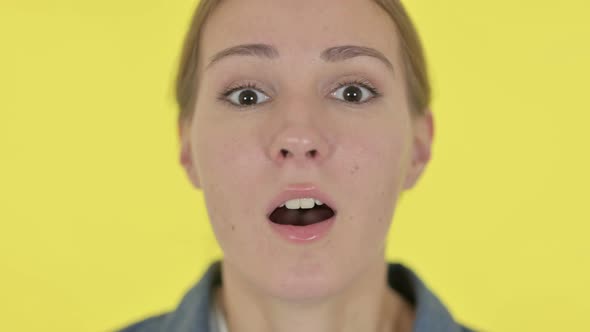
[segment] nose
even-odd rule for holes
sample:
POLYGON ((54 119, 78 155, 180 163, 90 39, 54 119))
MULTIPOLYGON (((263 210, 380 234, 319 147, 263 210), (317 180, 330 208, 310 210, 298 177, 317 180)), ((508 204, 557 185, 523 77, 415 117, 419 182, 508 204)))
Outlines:
POLYGON ((298 166, 302 166, 309 163, 316 164, 320 164, 330 156, 331 152, 331 145, 317 127, 310 123, 309 122, 293 124, 285 127, 277 133, 271 145, 269 153, 272 160, 279 165, 283 165, 287 163, 292 163, 298 166))

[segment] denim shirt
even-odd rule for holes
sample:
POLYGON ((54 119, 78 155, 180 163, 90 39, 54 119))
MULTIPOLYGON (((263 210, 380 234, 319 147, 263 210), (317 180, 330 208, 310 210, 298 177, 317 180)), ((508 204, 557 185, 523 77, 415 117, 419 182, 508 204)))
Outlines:
MULTIPOLYGON (((187 292, 176 309, 170 312, 152 316, 121 329, 117 332, 205 332, 218 331, 217 321, 213 319, 211 313, 213 301, 213 290, 221 284, 221 261, 216 261, 211 264, 198 283, 187 292)), ((416 316, 414 323, 413 332, 473 332, 473 330, 456 322, 444 305, 429 289, 412 270, 399 263, 388 263, 387 279, 390 287, 396 291, 403 297, 415 308, 416 316)))

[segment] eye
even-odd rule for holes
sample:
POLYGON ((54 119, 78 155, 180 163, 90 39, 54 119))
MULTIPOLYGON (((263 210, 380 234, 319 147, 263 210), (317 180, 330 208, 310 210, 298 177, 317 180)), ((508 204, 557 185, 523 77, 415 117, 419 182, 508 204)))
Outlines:
POLYGON ((246 84, 231 88, 224 92, 219 96, 220 99, 231 103, 233 105, 239 107, 249 107, 257 105, 262 103, 266 101, 271 98, 264 93, 253 83, 248 83, 246 84))
POLYGON ((350 82, 340 83, 337 90, 332 93, 332 96, 336 97, 350 103, 362 104, 380 96, 379 92, 369 82, 363 81, 354 81, 350 82))

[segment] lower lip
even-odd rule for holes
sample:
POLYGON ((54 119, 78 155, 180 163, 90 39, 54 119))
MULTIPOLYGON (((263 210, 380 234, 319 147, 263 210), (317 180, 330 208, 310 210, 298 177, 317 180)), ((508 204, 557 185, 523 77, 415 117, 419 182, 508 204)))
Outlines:
POLYGON ((333 225, 335 220, 335 216, 321 222, 306 226, 283 225, 274 223, 268 219, 268 222, 273 230, 281 237, 293 243, 302 244, 314 242, 324 238, 329 232, 333 225))

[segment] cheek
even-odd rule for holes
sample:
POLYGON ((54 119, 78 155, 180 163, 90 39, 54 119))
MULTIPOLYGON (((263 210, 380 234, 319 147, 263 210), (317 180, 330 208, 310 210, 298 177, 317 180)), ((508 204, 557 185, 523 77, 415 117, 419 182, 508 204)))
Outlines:
POLYGON ((215 125, 203 122, 195 129, 194 146, 195 159, 202 186, 210 221, 215 232, 218 237, 224 237, 241 230, 244 223, 256 217, 264 216, 245 197, 253 198, 253 193, 256 189, 252 182, 258 178, 255 174, 260 171, 260 157, 259 148, 254 141, 254 136, 237 127, 233 128, 223 125, 215 125))
POLYGON ((402 175, 402 171, 407 158, 407 149, 408 145, 407 130, 402 126, 397 126, 392 124, 384 125, 379 123, 371 126, 367 126, 365 129, 357 128, 353 134, 346 134, 346 142, 343 142, 343 146, 349 147, 345 153, 350 157, 343 156, 343 160, 349 160, 346 164, 347 166, 345 170, 348 174, 350 181, 363 188, 370 184, 373 185, 383 185, 388 187, 398 181, 402 175))
POLYGON ((194 151, 196 158, 197 167, 202 180, 206 183, 216 183, 225 187, 232 187, 234 182, 240 181, 256 168, 255 162, 257 147, 252 134, 244 131, 243 126, 239 126, 215 123, 203 121, 195 130, 196 134, 194 138, 195 146, 194 151))
POLYGON ((391 122, 384 124, 380 122, 361 130, 357 129, 354 135, 348 134, 346 145, 350 147, 346 156, 341 157, 345 166, 342 170, 341 176, 349 192, 356 203, 350 205, 358 208, 351 212, 353 220, 362 220, 357 226, 363 227, 368 223, 376 226, 358 231, 363 232, 382 232, 384 228, 389 227, 394 207, 405 177, 404 171, 408 153, 408 143, 407 128, 402 125, 395 125, 395 119, 391 122))

